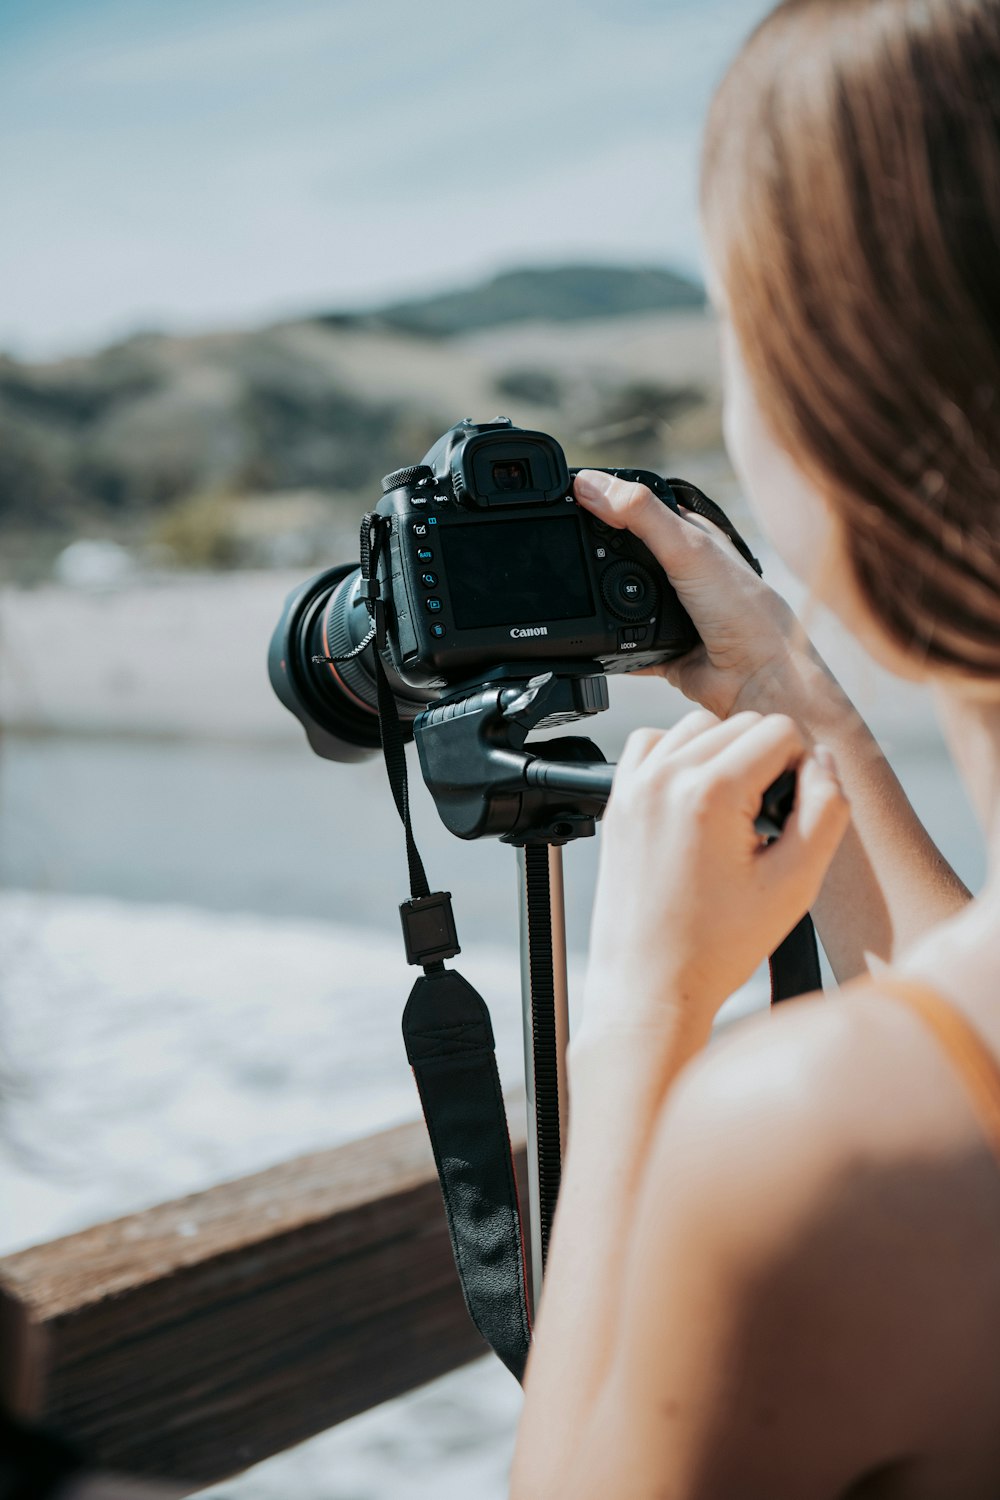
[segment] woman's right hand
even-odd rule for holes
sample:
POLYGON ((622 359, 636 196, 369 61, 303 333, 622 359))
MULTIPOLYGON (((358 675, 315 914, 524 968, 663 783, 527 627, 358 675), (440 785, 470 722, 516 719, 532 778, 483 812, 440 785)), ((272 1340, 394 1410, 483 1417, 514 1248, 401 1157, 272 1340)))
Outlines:
POLYGON ((807 646, 801 627, 789 605, 757 575, 721 530, 695 514, 678 515, 645 486, 589 469, 577 475, 573 488, 578 503, 613 528, 627 529, 641 539, 661 564, 701 638, 701 644, 685 656, 652 670, 721 719, 741 709, 756 708, 770 680, 783 674, 795 651, 807 646))

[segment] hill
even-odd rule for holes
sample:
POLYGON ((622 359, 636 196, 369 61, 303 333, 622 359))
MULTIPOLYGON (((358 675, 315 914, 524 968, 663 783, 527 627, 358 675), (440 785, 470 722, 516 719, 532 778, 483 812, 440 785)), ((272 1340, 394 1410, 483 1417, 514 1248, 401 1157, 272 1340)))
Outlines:
POLYGON ((693 281, 666 268, 579 265, 550 268, 530 268, 508 271, 475 286, 435 296, 397 302, 361 314, 335 313, 324 314, 321 321, 386 328, 433 337, 447 337, 480 329, 527 321, 569 322, 704 307, 705 290, 693 281))
POLYGON ((335 511, 354 519, 378 491, 381 474, 419 459, 439 434, 463 415, 490 418, 502 410, 520 424, 549 430, 565 444, 571 462, 642 463, 655 468, 671 453, 718 446, 717 377, 712 326, 702 310, 636 310, 636 302, 670 297, 671 273, 602 272, 597 281, 569 267, 564 273, 523 271, 456 295, 412 305, 396 326, 391 309, 372 317, 319 316, 260 328, 189 336, 142 334, 90 355, 42 364, 0 358, 0 563, 14 556, 16 535, 49 538, 44 555, 77 534, 160 540, 189 561, 239 560, 231 532, 249 520, 245 497, 261 500, 252 526, 270 533, 265 497, 312 496, 305 510, 288 503, 273 525, 288 530, 335 511), (419 307, 427 327, 415 327, 419 307))

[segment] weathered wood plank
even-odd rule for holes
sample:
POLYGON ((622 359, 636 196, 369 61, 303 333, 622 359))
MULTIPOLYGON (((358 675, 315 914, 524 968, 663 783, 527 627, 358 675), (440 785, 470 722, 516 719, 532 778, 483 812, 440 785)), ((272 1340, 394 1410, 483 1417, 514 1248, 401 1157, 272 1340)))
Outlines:
MULTIPOLYGON (((477 1357, 487 1348, 469 1320, 454 1269, 437 1179, 423 1121, 317 1154, 0 1259, 0 1320, 6 1405, 25 1418, 45 1421, 79 1442, 95 1464, 112 1469, 179 1480, 194 1488, 229 1475, 477 1357)), ((526 1201, 522 1099, 509 1101, 522 1203, 526 1201)))

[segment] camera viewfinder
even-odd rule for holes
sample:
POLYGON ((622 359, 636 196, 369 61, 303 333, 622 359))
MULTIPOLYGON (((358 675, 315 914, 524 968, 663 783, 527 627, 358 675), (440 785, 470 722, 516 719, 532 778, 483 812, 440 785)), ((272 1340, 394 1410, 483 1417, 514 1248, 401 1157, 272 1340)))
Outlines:
POLYGON ((530 472, 526 463, 515 461, 493 462, 492 469, 492 477, 496 490, 504 492, 523 491, 531 488, 530 472))

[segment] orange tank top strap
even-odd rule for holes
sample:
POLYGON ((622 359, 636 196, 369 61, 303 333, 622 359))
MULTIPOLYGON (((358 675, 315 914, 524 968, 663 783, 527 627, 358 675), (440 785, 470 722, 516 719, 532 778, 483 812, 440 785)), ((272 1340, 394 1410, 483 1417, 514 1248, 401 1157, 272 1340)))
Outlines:
POLYGON ((887 971, 863 982, 865 988, 900 1001, 917 1014, 933 1033, 960 1075, 994 1154, 1000 1162, 1000 1062, 980 1032, 959 1008, 935 989, 923 982, 887 971))

